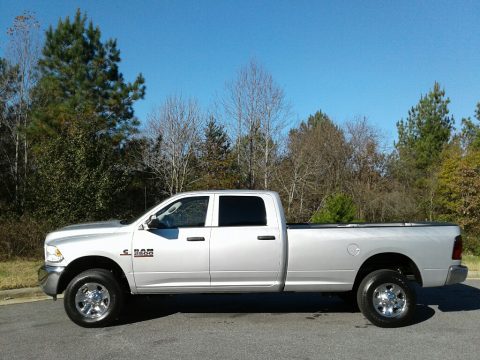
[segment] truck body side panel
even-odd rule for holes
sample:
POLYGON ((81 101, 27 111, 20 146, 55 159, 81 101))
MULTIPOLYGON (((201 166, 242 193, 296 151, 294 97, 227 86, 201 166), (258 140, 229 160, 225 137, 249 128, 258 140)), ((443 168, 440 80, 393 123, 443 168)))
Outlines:
POLYGON ((409 257, 418 267, 425 287, 440 286, 445 284, 448 268, 456 262, 451 260, 453 240, 460 233, 457 226, 402 226, 392 227, 382 226, 376 227, 313 228, 295 227, 287 229, 288 239, 288 266, 285 291, 346 291, 351 290, 357 273, 363 263, 373 255, 384 253, 398 253, 409 257))

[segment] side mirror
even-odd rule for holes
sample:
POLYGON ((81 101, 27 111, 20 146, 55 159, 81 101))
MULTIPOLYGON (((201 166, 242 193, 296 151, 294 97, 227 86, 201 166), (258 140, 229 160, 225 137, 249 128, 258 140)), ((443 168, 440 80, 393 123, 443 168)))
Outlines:
POLYGON ((144 224, 140 225, 140 227, 139 229, 143 230, 156 229, 163 228, 164 226, 161 222, 161 221, 157 219, 155 215, 152 215, 144 224))
POLYGON ((162 227, 162 223, 154 216, 156 215, 152 215, 147 221, 146 224, 148 227, 148 229, 157 229, 162 227))

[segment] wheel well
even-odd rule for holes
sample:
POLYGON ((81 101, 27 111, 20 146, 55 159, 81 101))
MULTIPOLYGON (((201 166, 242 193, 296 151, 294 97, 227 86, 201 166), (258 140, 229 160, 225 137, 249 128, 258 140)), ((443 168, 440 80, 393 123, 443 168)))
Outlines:
POLYGON ((358 285, 366 275, 374 271, 382 269, 389 269, 397 271, 401 273, 411 280, 413 280, 422 285, 422 280, 420 271, 412 259, 402 254, 396 253, 381 253, 372 256, 364 262, 357 273, 354 284, 354 286, 358 286, 358 285))
POLYGON ((62 293, 66 288, 73 278, 82 272, 90 269, 99 268, 105 269, 111 271, 117 279, 120 285, 126 292, 130 292, 130 288, 124 272, 116 262, 106 257, 100 256, 85 256, 77 259, 70 263, 62 273, 57 289, 57 294, 62 293))

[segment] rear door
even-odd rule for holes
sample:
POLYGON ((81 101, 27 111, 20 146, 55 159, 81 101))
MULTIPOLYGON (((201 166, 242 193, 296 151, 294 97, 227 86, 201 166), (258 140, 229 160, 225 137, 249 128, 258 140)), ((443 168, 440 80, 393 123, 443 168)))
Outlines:
POLYGON ((276 291, 279 284, 282 252, 282 241, 279 223, 273 197, 268 194, 228 195, 216 194, 215 199, 215 206, 210 243, 210 273, 212 290, 246 290, 250 288, 254 291, 276 291))

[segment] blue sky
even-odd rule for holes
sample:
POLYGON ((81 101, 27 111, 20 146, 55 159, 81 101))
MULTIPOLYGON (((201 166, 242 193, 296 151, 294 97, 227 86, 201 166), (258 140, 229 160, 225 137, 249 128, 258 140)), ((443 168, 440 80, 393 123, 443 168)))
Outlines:
POLYGON ((253 58, 265 66, 284 89, 293 107, 293 125, 320 108, 340 124, 357 116, 366 116, 372 124, 380 128, 390 145, 396 134, 395 122, 406 116, 409 108, 438 81, 444 86, 451 101, 450 109, 459 125, 461 117, 473 116, 475 105, 480 99, 480 1, 196 1, 140 1, 0 0, 0 56, 5 49, 7 38, 5 31, 15 16, 26 10, 34 11, 43 28, 56 24, 60 17, 73 16, 77 8, 81 8, 101 28, 104 38, 116 38, 122 54, 121 69, 127 80, 133 80, 140 71, 146 77, 147 97, 136 105, 136 114, 141 120, 169 94, 177 93, 198 98, 203 107, 207 109, 224 88, 225 82, 233 79, 239 68, 253 58))

